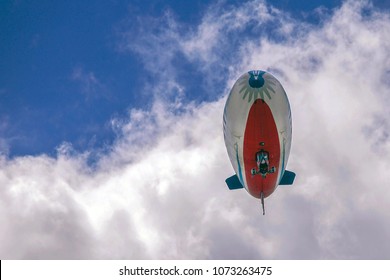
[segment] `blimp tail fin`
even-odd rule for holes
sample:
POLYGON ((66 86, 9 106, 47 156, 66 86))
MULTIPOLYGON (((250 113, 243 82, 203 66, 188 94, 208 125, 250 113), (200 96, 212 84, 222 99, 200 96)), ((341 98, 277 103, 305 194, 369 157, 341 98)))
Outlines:
POLYGON ((282 179, 280 181, 279 185, 292 185, 294 181, 296 174, 293 172, 286 170, 285 169, 282 179))
POLYGON ((227 185, 230 190, 239 189, 243 188, 243 186, 240 181, 237 175, 233 175, 225 180, 225 181, 227 185))

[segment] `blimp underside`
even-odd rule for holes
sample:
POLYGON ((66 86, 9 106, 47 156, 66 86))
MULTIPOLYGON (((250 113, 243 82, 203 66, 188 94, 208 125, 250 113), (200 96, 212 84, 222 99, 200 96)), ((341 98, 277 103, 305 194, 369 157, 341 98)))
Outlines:
POLYGON ((291 124, 291 112, 286 93, 280 83, 270 74, 263 71, 249 71, 238 79, 231 91, 226 102, 223 119, 224 137, 225 143, 229 157, 236 174, 225 180, 230 189, 245 188, 252 196, 261 199, 264 214, 264 199, 273 193, 278 185, 289 185, 293 183, 295 177, 295 173, 285 170, 290 150, 292 133, 291 124))
POLYGON ((249 114, 245 131, 243 147, 243 153, 245 169, 246 184, 247 184, 249 193, 256 198, 261 198, 261 196, 267 197, 276 189, 280 160, 279 138, 277 128, 270 109, 268 105, 261 99, 257 99, 252 105, 249 114))

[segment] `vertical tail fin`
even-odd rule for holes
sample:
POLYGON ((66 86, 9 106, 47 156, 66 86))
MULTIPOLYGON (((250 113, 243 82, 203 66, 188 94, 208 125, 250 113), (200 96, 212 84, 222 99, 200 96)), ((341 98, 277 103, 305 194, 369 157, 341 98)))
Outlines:
POLYGON ((233 175, 225 180, 225 181, 227 185, 230 190, 239 189, 243 188, 243 186, 240 181, 237 175, 233 175))
POLYGON ((292 185, 294 181, 296 174, 293 172, 286 170, 285 170, 283 175, 279 183, 279 185, 292 185))

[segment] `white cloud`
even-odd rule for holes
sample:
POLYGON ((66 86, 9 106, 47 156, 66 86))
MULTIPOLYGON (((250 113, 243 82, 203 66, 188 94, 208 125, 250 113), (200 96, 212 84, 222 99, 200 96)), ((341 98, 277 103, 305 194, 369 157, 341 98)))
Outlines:
POLYGON ((229 7, 217 14, 211 7, 197 27, 187 29, 170 16, 165 27, 130 43, 129 48, 143 56, 145 67, 153 74, 163 72, 164 79, 156 79, 149 88, 154 100, 150 110, 130 109, 128 120, 111 120, 119 135, 109 154, 102 157, 94 170, 87 166, 84 154, 69 153, 70 147, 66 145, 60 147, 56 158, 41 156, 34 157, 0 158, 0 258, 200 258, 339 259, 364 259, 389 258, 390 214, 386 209, 390 199, 389 151, 389 82, 390 20, 388 14, 378 11, 367 2, 347 2, 324 20, 319 27, 293 20, 287 15, 259 1, 253 1, 237 9, 229 7), (298 173, 295 185, 278 189, 266 202, 267 216, 261 216, 260 203, 244 191, 228 191, 223 180, 233 173, 224 146, 222 134, 222 112, 225 98, 221 97, 243 71, 257 68, 273 71, 285 87, 292 107, 293 121, 293 144, 288 168, 298 173), (215 69, 221 67, 214 79, 219 83, 209 89, 217 101, 198 104, 185 102, 185 82, 177 80, 174 58, 179 53, 197 65, 197 69, 212 80, 215 69), (231 45, 248 26, 265 27, 262 22, 275 20, 275 14, 279 17, 274 30, 254 30, 256 36, 231 45), (268 32, 284 34, 281 40, 269 38, 268 32), (155 54, 162 45, 166 47, 166 53, 155 54), (212 19, 215 24, 208 29, 207 25, 212 19))

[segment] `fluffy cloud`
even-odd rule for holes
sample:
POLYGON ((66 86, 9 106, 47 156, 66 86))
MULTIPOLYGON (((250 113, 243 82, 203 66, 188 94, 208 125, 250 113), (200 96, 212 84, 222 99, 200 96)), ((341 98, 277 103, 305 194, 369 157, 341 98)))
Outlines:
POLYGON ((102 155, 95 167, 87 166, 88 152, 77 154, 66 144, 59 146, 57 158, 45 156, 9 158, 0 157, 0 258, 125 258, 146 259, 155 258, 182 259, 193 258, 240 259, 255 258, 278 259, 366 259, 389 258, 390 215, 386 208, 390 200, 389 181, 389 125, 390 22, 389 15, 376 9, 366 1, 348 1, 336 10, 319 15, 321 24, 313 25, 299 21, 261 1, 251 1, 246 5, 209 8, 198 26, 188 26, 176 21, 170 12, 157 21, 165 28, 150 28, 149 34, 141 31, 148 26, 140 25, 134 40, 125 35, 121 47, 139 55, 152 75, 162 74, 144 87, 154 98, 149 110, 132 108, 127 119, 112 119, 112 125, 119 135, 109 154, 102 155), (225 150, 222 134, 222 112, 226 94, 236 78, 248 69, 263 69, 275 73, 285 88, 291 103, 293 118, 293 143, 288 168, 298 173, 294 187, 279 188, 266 202, 267 216, 261 216, 260 203, 243 191, 228 191, 223 180, 233 172, 225 150), (200 103, 188 101, 187 83, 179 78, 182 70, 176 60, 177 56, 196 66, 191 71, 207 77, 201 81, 213 101, 200 103))

